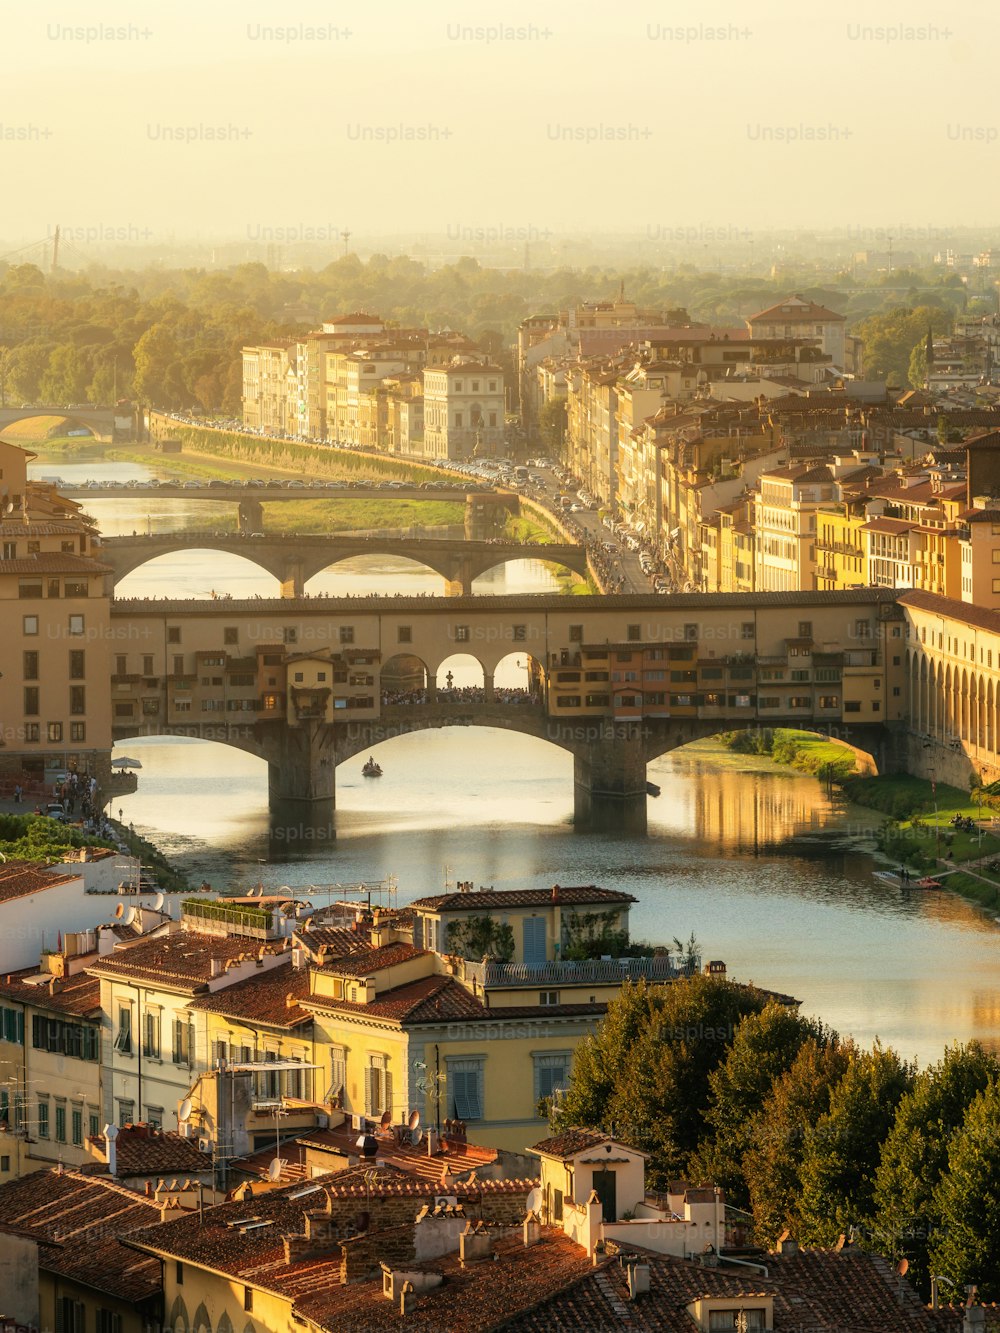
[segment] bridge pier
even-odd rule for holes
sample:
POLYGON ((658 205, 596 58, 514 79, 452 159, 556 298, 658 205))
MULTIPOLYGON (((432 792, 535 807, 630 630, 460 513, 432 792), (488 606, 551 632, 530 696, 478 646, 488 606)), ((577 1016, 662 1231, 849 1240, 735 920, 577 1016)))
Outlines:
POLYGON ((263 505, 258 501, 250 499, 241 499, 239 503, 238 516, 238 527, 240 532, 248 535, 257 532, 263 532, 263 505))
POLYGON ((596 724, 595 733, 574 746, 574 824, 591 830, 626 833, 644 836, 647 830, 647 802, 645 746, 640 724, 596 724))
POLYGON ((263 749, 268 762, 269 800, 272 840, 306 846, 319 840, 320 833, 326 841, 335 841, 334 812, 336 801, 336 754, 333 728, 323 723, 298 726, 276 725, 266 739, 263 749))
POLYGON ((284 561, 281 583, 281 598, 295 598, 304 596, 305 573, 303 559, 291 557, 284 561))

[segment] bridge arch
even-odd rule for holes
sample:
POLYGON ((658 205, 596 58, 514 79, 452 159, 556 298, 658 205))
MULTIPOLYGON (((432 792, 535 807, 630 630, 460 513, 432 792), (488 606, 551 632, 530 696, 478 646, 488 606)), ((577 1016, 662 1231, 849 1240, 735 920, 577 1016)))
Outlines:
POLYGON ((509 564, 522 562, 541 563, 554 566, 582 579, 587 578, 588 570, 586 553, 581 547, 579 557, 570 553, 547 557, 544 553, 545 549, 543 544, 524 554, 511 553, 494 560, 485 559, 477 565, 475 577, 481 578, 497 570, 505 569, 509 564))

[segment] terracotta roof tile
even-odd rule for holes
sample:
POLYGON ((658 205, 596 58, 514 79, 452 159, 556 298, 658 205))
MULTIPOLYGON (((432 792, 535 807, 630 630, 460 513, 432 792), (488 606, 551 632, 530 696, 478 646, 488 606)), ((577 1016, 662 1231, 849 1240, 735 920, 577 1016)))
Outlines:
POLYGON ((142 977, 175 990, 185 990, 193 995, 205 989, 213 974, 212 965, 251 959, 257 956, 261 947, 271 954, 282 951, 285 942, 261 944, 245 937, 204 935, 193 931, 182 930, 121 949, 116 947, 113 953, 97 960, 89 969, 96 976, 142 977))
POLYGON ((345 1012, 386 1019, 405 1025, 451 1021, 461 1019, 496 1019, 501 1011, 489 1011, 460 984, 451 977, 434 975, 382 992, 370 1003, 357 1003, 314 994, 303 1002, 306 1009, 345 1012))
MULTIPOLYGON (((158 1130, 146 1125, 120 1128, 116 1141, 116 1177, 123 1178, 137 1176, 170 1174, 174 1175, 203 1173, 212 1169, 211 1155, 199 1151, 197 1140, 185 1138, 175 1132, 158 1130)), ((90 1141, 103 1157, 106 1153, 106 1140, 104 1135, 95 1135, 90 1141)))
POLYGON ((39 863, 24 861, 8 861, 0 865, 0 903, 19 898, 79 879, 78 873, 55 873, 39 863))
POLYGON ((454 893, 421 898, 413 901, 411 907, 442 911, 547 906, 552 904, 581 905, 595 903, 622 904, 638 901, 628 893, 591 886, 555 886, 549 889, 523 889, 475 891, 468 893, 454 893))
POLYGON ((34 1236, 38 1239, 40 1268, 133 1303, 155 1296, 161 1289, 160 1264, 123 1245, 121 1239, 139 1228, 158 1224, 161 1210, 142 1196, 102 1177, 56 1169, 35 1172, 0 1187, 0 1229, 34 1236))
POLYGON ((82 1017, 100 1017, 100 981, 83 971, 64 978, 59 978, 40 973, 36 966, 0 976, 0 997, 27 1004, 39 1009, 82 1017))
POLYGON ((272 1027, 293 1028, 312 1022, 312 1014, 300 1006, 298 1001, 309 994, 309 968, 294 968, 290 959, 270 969, 190 1002, 187 1007, 194 1010, 214 1013, 233 1019, 248 1020, 272 1027))
POLYGON ((429 956, 428 951, 416 948, 410 943, 396 942, 376 948, 369 948, 343 956, 323 965, 323 971, 345 976, 363 976, 385 970, 416 958, 429 956))

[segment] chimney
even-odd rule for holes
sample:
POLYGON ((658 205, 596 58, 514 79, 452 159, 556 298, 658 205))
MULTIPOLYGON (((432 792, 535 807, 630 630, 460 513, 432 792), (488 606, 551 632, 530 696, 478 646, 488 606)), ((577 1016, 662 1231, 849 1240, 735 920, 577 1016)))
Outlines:
POLYGON ((650 1269, 648 1263, 640 1263, 636 1262, 628 1264, 627 1271, 627 1280, 630 1300, 635 1301, 642 1294, 648 1294, 650 1290, 650 1269))
POLYGON ((104 1128, 105 1146, 105 1153, 110 1177, 115 1177, 117 1173, 117 1147, 116 1142, 119 1132, 117 1126, 107 1123, 104 1128))
POLYGON ((799 1248, 798 1243, 791 1235, 789 1230, 785 1229, 778 1238, 777 1246, 777 1250, 780 1255, 784 1257, 794 1257, 798 1252, 799 1248))
POLYGON ((212 958, 210 961, 210 978, 215 978, 219 976, 222 970, 222 965, 220 960, 216 958, 212 958))
POLYGON ((292 964, 294 969, 299 970, 303 967, 304 957, 304 951, 300 945, 294 945, 292 949, 292 964))

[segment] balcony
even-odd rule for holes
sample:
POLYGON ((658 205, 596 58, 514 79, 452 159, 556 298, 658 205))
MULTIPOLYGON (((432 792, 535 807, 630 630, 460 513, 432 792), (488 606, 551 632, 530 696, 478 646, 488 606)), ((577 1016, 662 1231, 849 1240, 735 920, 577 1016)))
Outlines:
MULTIPOLYGON (((466 981, 476 981, 482 988, 501 987, 555 987, 578 984, 619 985, 626 980, 669 981, 688 972, 686 955, 665 954, 635 958, 630 957, 576 961, 552 961, 539 966, 516 963, 482 962, 463 962, 466 981)), ((694 970, 701 970, 699 960, 694 970)))

